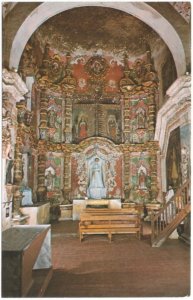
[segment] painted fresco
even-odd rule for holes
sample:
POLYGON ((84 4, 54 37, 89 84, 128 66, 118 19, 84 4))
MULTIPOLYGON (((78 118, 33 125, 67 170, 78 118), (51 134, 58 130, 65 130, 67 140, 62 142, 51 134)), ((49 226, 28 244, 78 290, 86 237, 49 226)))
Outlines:
POLYGON ((190 141, 191 131, 190 124, 189 124, 180 128, 180 132, 181 148, 181 169, 182 179, 182 183, 185 183, 190 177, 190 165, 191 167, 190 158, 190 154, 191 148, 190 141))
POLYGON ((152 199, 151 198, 151 170, 150 168, 151 164, 151 160, 150 156, 148 152, 139 153, 137 152, 133 152, 132 154, 131 152, 130 165, 130 187, 131 187, 130 191, 129 200, 134 202, 141 203, 147 202, 152 199))
POLYGON ((73 117, 72 115, 73 121, 73 126, 72 130, 73 134, 73 141, 75 142, 79 142, 84 139, 95 135, 96 126, 95 123, 95 117, 96 113, 95 109, 95 105, 87 105, 75 104, 73 107, 73 117))
POLYGON ((99 135, 106 137, 110 139, 116 143, 120 143, 121 141, 121 115, 120 106, 118 105, 100 105, 99 108, 99 116, 98 114, 99 120, 98 119, 99 125, 99 135))
POLYGON ((111 52, 106 54, 108 55, 104 55, 105 59, 100 54, 97 61, 97 57, 90 57, 85 50, 82 49, 73 54, 72 64, 73 66, 73 75, 77 82, 77 93, 89 93, 91 94, 96 87, 96 85, 101 86, 105 93, 119 93, 119 82, 123 75, 122 68, 122 63, 120 63, 120 59, 114 55, 113 57, 111 52), (101 70, 96 67, 101 65, 101 70), (96 78, 93 82, 92 78, 96 78), (80 51, 80 56, 79 54, 80 51))
POLYGON ((84 93, 88 92, 88 80, 89 76, 85 70, 84 65, 85 67, 85 58, 83 57, 77 57, 74 59, 73 57, 73 74, 76 79, 77 83, 77 92, 80 93, 84 93))
POLYGON ((149 140, 148 125, 148 98, 143 97, 145 98, 139 99, 131 99, 130 104, 130 142, 133 143, 144 143, 148 141, 149 140))
POLYGON ((109 138, 110 139, 117 143, 121 143, 121 113, 119 105, 105 105, 97 104, 99 105, 74 104, 73 109, 73 142, 79 142, 84 139, 96 135, 109 138))
POLYGON ((49 97, 47 113, 48 127, 48 139, 53 142, 56 143, 58 143, 62 141, 62 100, 63 99, 52 96, 50 97, 49 97))
POLYGON ((178 127, 170 133, 169 143, 168 146, 166 159, 167 171, 167 189, 170 184, 175 190, 182 182, 181 167, 181 147, 180 132, 180 128, 178 127))
POLYGON ((62 182, 62 160, 64 160, 60 157, 58 157, 52 153, 48 153, 46 161, 45 170, 45 185, 47 189, 47 197, 49 198, 53 198, 57 197, 57 194, 60 193, 62 182))

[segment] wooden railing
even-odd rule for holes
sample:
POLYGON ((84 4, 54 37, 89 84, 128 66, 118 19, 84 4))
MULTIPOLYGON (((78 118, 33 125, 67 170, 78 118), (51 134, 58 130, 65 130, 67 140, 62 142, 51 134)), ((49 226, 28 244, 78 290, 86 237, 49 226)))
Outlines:
POLYGON ((180 187, 172 198, 160 209, 158 213, 154 214, 152 214, 151 219, 151 227, 152 231, 151 240, 152 246, 159 242, 159 238, 160 239, 164 240, 164 234, 166 238, 172 233, 172 232, 181 222, 189 212, 190 210, 190 181, 188 181, 180 187))

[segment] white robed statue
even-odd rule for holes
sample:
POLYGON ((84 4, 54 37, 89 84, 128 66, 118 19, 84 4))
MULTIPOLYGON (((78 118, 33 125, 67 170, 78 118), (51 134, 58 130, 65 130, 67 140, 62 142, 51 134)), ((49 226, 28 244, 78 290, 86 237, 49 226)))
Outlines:
POLYGON ((94 161, 90 162, 89 167, 89 180, 88 185, 87 196, 92 199, 99 199, 106 198, 106 190, 104 182, 104 178, 103 163, 98 157, 95 157, 94 161))

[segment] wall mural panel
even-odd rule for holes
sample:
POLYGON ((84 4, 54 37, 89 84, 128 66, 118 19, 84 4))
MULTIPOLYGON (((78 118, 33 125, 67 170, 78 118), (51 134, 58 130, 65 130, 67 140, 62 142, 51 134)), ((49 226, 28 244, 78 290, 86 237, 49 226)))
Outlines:
POLYGON ((93 104, 89 105, 83 104, 73 104, 73 141, 76 143, 86 138, 94 136, 99 136, 106 137, 112 140, 117 143, 121 143, 121 111, 119 105, 111 105, 93 104))
POLYGON ((63 164, 63 158, 62 158, 55 153, 49 152, 48 153, 46 157, 45 176, 45 185, 47 188, 47 198, 50 199, 56 199, 56 200, 60 197, 60 193, 62 188, 62 178, 63 172, 62 168, 63 164))
POLYGON ((120 105, 99 105, 98 121, 99 123, 99 135, 106 137, 110 139, 116 143, 120 143, 121 141, 121 115, 120 105))
POLYGON ((51 96, 48 100, 47 116, 48 124, 48 140, 50 140, 52 142, 57 143, 62 142, 62 99, 57 97, 51 96))
POLYGON ((140 203, 148 202, 150 200, 151 192, 151 158, 149 153, 147 152, 140 153, 138 152, 132 152, 130 158, 130 186, 131 188, 129 197, 130 201, 132 201, 140 203))
POLYGON ((170 133, 169 143, 168 146, 166 159, 167 171, 167 189, 169 186, 170 185, 175 189, 182 183, 181 164, 181 148, 180 131, 180 127, 178 127, 170 133))
POLYGON ((75 142, 79 142, 84 139, 95 135, 96 126, 95 121, 96 123, 96 112, 95 105, 78 104, 74 104, 73 107, 73 133, 73 141, 75 142))
POLYGON ((148 141, 149 140, 148 125, 149 120, 148 115, 148 100, 147 96, 142 98, 132 98, 130 102, 130 142, 133 143, 144 143, 148 141))
POLYGON ((180 128, 180 132, 181 148, 181 169, 182 179, 182 183, 184 183, 189 179, 191 175, 190 174, 191 170, 190 169, 191 165, 190 160, 190 155, 191 147, 190 142, 191 138, 191 128, 190 124, 188 124, 180 128))

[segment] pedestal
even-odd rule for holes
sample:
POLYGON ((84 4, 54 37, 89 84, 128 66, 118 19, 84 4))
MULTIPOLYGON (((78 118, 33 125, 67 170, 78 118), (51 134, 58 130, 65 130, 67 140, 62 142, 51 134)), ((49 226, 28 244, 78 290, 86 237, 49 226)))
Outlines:
POLYGON ((97 200, 99 199, 87 199, 89 200, 85 200, 86 206, 86 208, 109 208, 109 200, 103 199, 97 200))
POLYGON ((82 199, 74 199, 73 202, 73 220, 80 220, 80 215, 86 207, 90 206, 91 207, 100 209, 101 206, 101 208, 104 206, 110 209, 121 209, 121 199, 86 199, 88 200, 82 199))
POLYGON ((76 220, 80 220, 80 215, 82 212, 86 207, 86 201, 83 199, 77 199, 73 200, 73 221, 76 220))
POLYGON ((121 203, 121 199, 109 199, 111 200, 107 200, 109 201, 108 208, 111 209, 121 209, 121 205, 122 207, 121 203))
POLYGON ((68 204, 66 205, 60 205, 60 209, 61 215, 59 219, 59 221, 70 220, 72 220, 72 210, 73 206, 72 204, 68 204))
POLYGON ((46 204, 41 204, 38 206, 32 206, 22 207, 20 208, 21 212, 25 215, 28 215, 29 217, 27 221, 27 224, 30 225, 44 224, 48 224, 50 221, 50 203, 44 203, 46 204))
POLYGON ((51 267, 51 256, 50 233, 50 225, 30 226, 21 225, 10 228, 6 230, 2 233, 2 297, 26 297, 33 283, 33 279, 32 272, 33 268, 38 269, 42 268, 43 269, 51 267))

